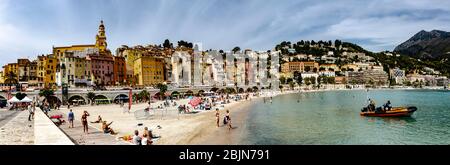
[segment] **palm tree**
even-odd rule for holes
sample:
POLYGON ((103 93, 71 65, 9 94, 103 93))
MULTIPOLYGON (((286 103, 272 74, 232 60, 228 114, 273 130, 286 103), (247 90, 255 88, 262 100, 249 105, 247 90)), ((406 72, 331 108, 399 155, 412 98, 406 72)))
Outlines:
POLYGON ((86 95, 86 96, 89 100, 90 104, 92 105, 93 102, 96 95, 96 94, 92 92, 88 92, 86 95))
POLYGON ((5 83, 9 84, 9 90, 10 92, 12 88, 12 84, 16 84, 18 83, 17 78, 17 76, 14 72, 10 71, 11 72, 7 73, 5 77, 7 77, 7 80, 6 78, 5 83))
POLYGON ((160 97, 161 101, 163 99, 161 98, 165 95, 165 91, 166 92, 168 88, 166 84, 159 83, 158 85, 157 83, 157 88, 159 89, 160 97))
POLYGON ((150 97, 150 93, 146 90, 144 90, 139 93, 139 97, 143 100, 144 100, 145 103, 150 97))

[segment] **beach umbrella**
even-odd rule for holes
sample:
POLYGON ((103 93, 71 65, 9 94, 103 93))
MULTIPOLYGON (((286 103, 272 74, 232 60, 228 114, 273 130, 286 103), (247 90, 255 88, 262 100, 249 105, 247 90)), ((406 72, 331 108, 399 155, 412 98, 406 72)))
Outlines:
POLYGON ((189 101, 189 104, 194 107, 200 104, 201 102, 201 98, 199 97, 195 97, 193 98, 189 101))

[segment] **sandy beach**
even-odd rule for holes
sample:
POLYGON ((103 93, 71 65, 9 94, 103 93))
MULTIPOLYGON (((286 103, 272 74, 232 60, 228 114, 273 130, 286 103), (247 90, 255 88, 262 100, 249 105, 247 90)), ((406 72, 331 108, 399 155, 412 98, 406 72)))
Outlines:
MULTIPOLYGON (((244 127, 242 125, 246 115, 245 107, 251 102, 242 100, 236 102, 234 101, 221 107, 213 107, 210 111, 202 110, 197 110, 197 113, 187 114, 178 114, 178 110, 174 106, 164 109, 157 109, 157 106, 164 103, 160 101, 150 104, 157 110, 150 110, 150 118, 144 119, 139 118, 148 105, 147 103, 133 104, 130 112, 124 112, 123 108, 116 104, 95 106, 85 106, 71 107, 75 115, 75 119, 79 120, 83 111, 87 110, 89 114, 88 121, 93 121, 97 120, 97 116, 101 115, 102 119, 108 122, 113 121, 112 128, 117 132, 116 139, 125 135, 131 135, 137 129, 141 134, 145 127, 152 129, 154 134, 161 136, 154 144, 230 144, 234 144, 234 141, 227 141, 219 139, 212 141, 214 136, 225 137, 221 135, 228 135, 236 137, 242 133, 234 133, 241 131, 244 127), (236 128, 232 130, 232 134, 228 134, 228 129, 224 126, 217 128, 215 124, 215 109, 220 108, 221 121, 221 125, 223 125, 222 121, 227 109, 230 110, 231 117, 236 128)), ((68 109, 66 107, 55 111, 51 114, 62 114, 67 121, 68 109)), ((176 100, 178 105, 188 104, 187 99, 176 100)), ((88 123, 100 131, 101 125, 97 123, 88 123)), ((74 126, 81 125, 81 123, 75 121, 74 126)))

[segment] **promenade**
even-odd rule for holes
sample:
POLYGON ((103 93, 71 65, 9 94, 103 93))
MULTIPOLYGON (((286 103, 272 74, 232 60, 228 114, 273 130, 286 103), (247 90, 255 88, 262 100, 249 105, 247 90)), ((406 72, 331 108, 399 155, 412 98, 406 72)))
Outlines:
MULTIPOLYGON (((0 145, 30 145, 34 144, 34 121, 28 121, 28 117, 29 113, 28 111, 11 111, 8 113, 13 114, 17 115, 16 116, 8 120, 4 125, 0 127, 0 145)), ((5 117, 6 120, 6 116, 1 116, 5 117)))

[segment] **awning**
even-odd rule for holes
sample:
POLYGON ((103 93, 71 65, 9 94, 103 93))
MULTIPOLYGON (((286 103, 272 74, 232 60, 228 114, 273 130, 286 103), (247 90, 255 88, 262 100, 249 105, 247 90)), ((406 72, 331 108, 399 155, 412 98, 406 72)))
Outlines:
POLYGON ((14 97, 7 101, 10 103, 17 103, 21 101, 19 100, 14 96, 14 97))
POLYGON ((22 102, 28 102, 26 103, 31 102, 33 101, 29 98, 25 96, 26 97, 19 101, 22 102))

